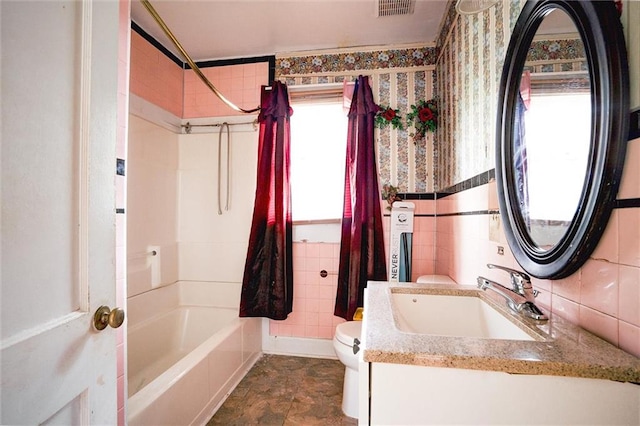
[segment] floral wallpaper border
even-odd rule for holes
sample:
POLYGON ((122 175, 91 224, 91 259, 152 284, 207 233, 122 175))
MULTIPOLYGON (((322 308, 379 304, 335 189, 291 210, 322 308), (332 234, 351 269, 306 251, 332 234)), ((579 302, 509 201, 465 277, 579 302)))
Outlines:
POLYGON ((580 38, 572 39, 563 38, 565 39, 550 39, 533 41, 529 50, 527 58, 527 62, 548 61, 572 61, 585 60, 584 44, 580 38))
POLYGON ((366 70, 378 70, 385 69, 419 67, 435 65, 438 54, 436 47, 423 46, 411 48, 339 53, 329 53, 301 56, 276 57, 276 77, 283 75, 291 75, 325 73, 366 70))

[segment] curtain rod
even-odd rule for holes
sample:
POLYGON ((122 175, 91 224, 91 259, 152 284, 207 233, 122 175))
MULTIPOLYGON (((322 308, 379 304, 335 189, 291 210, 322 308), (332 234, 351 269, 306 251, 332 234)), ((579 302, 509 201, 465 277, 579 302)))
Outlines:
POLYGON ((257 128, 258 119, 257 118, 252 121, 231 123, 227 122, 220 123, 204 124, 192 124, 189 122, 180 126, 185 129, 185 133, 190 134, 193 127, 219 127, 223 125, 233 126, 236 125, 243 125, 252 124, 255 131, 257 128))
POLYGON ((156 11, 148 0, 141 0, 141 2, 147 10, 164 32, 167 37, 173 42, 174 46, 178 49, 194 72, 196 73, 203 82, 221 101, 235 111, 245 113, 252 113, 260 110, 260 105, 256 108, 248 110, 239 107, 226 98, 209 80, 195 63, 160 16, 156 11))

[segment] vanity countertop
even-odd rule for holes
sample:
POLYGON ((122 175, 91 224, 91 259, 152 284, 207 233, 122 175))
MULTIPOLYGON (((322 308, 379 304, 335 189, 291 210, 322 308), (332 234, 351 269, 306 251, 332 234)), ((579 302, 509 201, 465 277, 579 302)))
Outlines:
POLYGON ((405 283, 369 282, 365 295, 365 305, 362 335, 363 361, 375 362, 496 371, 518 374, 569 376, 640 383, 640 359, 621 350, 583 329, 555 315, 545 322, 530 320, 510 312, 501 298, 493 293, 482 291, 473 286, 405 283), (515 324, 537 340, 533 341, 504 340, 412 334, 399 331, 394 323, 389 293, 400 286, 405 293, 478 296, 501 312, 515 324))

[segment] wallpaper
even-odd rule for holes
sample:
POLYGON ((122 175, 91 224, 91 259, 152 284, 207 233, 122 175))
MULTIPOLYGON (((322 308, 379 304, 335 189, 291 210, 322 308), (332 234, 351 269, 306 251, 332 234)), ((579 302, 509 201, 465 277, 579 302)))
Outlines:
MULTIPOLYGON (((424 46, 368 51, 336 51, 295 55, 281 55, 276 58, 276 77, 292 85, 333 83, 353 80, 359 74, 370 75, 376 103, 398 108, 403 118, 417 100, 434 98, 438 101, 439 114, 438 131, 414 143, 409 136, 409 132, 387 128, 377 131, 377 151, 381 184, 390 183, 398 187, 401 192, 435 192, 440 191, 494 168, 495 134, 498 94, 503 64, 510 37, 525 0, 502 0, 492 7, 476 15, 458 15, 451 0, 435 46, 424 46)), ((550 39, 534 41, 529 54, 531 60, 526 66, 533 72, 583 71, 586 66, 583 48, 578 39, 550 39)))
POLYGON ((524 1, 518 0, 504 0, 478 14, 461 16, 455 12, 454 1, 450 3, 437 43, 438 58, 436 62, 436 87, 441 111, 434 147, 434 189, 438 191, 475 176, 494 167, 495 128, 498 94, 502 68, 510 36, 524 1))
MULTIPOLYGON (((436 48, 427 46, 411 47, 364 51, 336 51, 295 55, 281 55, 276 58, 276 79, 286 82, 290 86, 299 85, 339 83, 346 81, 354 81, 360 74, 369 76, 376 103, 398 109, 401 116, 405 117, 411 106, 419 100, 426 100, 434 97, 435 63, 437 56, 436 48)), ((389 183, 399 188, 399 192, 433 192, 433 134, 414 142, 409 134, 410 130, 398 130, 387 127, 376 131, 378 169, 381 185, 389 183)))
POLYGON ((276 58, 276 70, 281 75, 295 75, 311 73, 339 72, 346 71, 414 67, 434 64, 436 59, 436 51, 435 47, 420 46, 411 48, 378 50, 358 52, 337 52, 321 53, 302 56, 285 56, 276 58))
POLYGON ((578 34, 574 38, 562 38, 550 37, 543 39, 533 41, 529 50, 525 67, 534 73, 567 72, 584 71, 588 71, 588 66, 584 46, 578 34))

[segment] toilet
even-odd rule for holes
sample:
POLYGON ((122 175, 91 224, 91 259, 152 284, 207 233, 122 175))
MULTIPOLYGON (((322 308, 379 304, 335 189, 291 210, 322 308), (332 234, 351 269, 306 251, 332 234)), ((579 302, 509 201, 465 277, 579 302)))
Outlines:
POLYGON ((356 338, 360 343, 361 339, 362 321, 348 321, 337 325, 333 341, 334 350, 338 358, 345 366, 345 371, 343 391, 342 409, 345 415, 357 419, 359 410, 358 397, 359 386, 358 371, 359 367, 358 354, 354 352, 354 344, 356 338))
MULTIPOLYGON (((354 354, 354 345, 355 339, 358 339, 358 344, 361 340, 362 321, 348 321, 338 325, 336 328, 333 343, 334 350, 338 358, 345 366, 345 372, 343 390, 342 410, 346 416, 358 419, 359 411, 359 380, 358 376, 359 364, 357 350, 354 354)), ((440 284, 457 284, 450 277, 443 275, 424 275, 417 279, 417 283, 440 284)))

